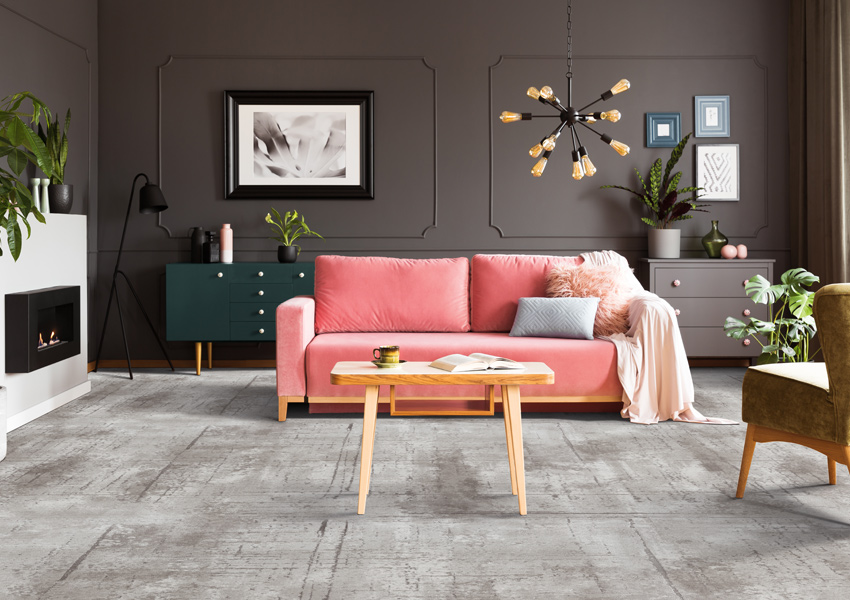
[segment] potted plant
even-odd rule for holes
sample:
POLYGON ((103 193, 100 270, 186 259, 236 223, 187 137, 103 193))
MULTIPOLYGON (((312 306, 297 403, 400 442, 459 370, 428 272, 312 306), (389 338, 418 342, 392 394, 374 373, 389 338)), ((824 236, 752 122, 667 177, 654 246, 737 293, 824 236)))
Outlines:
POLYGON ((691 186, 677 189, 682 176, 681 170, 670 176, 673 169, 681 157, 691 135, 689 132, 673 150, 662 177, 662 159, 658 158, 650 167, 648 183, 644 180, 637 168, 634 169, 642 188, 640 191, 617 185, 604 185, 601 189, 611 188, 624 190, 636 196, 650 211, 650 217, 641 217, 642 221, 653 228, 648 232, 649 258, 678 258, 680 253, 680 230, 670 227, 675 222, 693 218, 692 212, 708 212, 702 209, 708 205, 699 205, 695 203, 699 197, 696 193, 704 188, 691 186), (693 194, 687 199, 678 197, 685 194, 693 194))
POLYGON ((39 122, 38 127, 38 136, 45 145, 52 169, 48 191, 49 206, 51 212, 65 214, 70 213, 73 201, 73 186, 64 183, 65 167, 68 155, 68 133, 71 117, 71 112, 69 108, 65 118, 64 127, 60 127, 58 114, 52 121, 49 114, 43 129, 39 122))
POLYGON ((276 209, 271 208, 271 213, 266 215, 265 221, 270 224, 272 230, 275 235, 270 238, 282 243, 278 248, 278 261, 284 263, 291 263, 296 261, 301 249, 295 242, 302 236, 313 236, 324 239, 321 235, 311 230, 306 223, 303 216, 294 211, 287 211, 282 218, 276 209))
POLYGON ((750 318, 748 324, 736 318, 727 317, 724 326, 724 331, 728 337, 736 339, 752 338, 762 346, 762 352, 757 360, 757 364, 765 364, 781 362, 808 362, 820 351, 810 352, 811 339, 815 336, 817 329, 813 313, 814 293, 806 288, 819 281, 819 277, 802 268, 794 268, 783 273, 780 279, 781 283, 773 285, 761 275, 756 275, 748 280, 745 290, 755 303, 768 304, 768 321, 750 318), (760 336, 766 338, 765 343, 761 341, 760 336))
MULTIPOLYGON (((13 259, 17 261, 20 255, 23 241, 21 222, 25 226, 28 238, 32 230, 27 218, 33 216, 37 221, 44 223, 45 219, 33 202, 31 193, 19 178, 29 162, 37 165, 49 178, 52 174, 52 167, 44 144, 30 126, 37 126, 42 115, 49 120, 50 112, 46 105, 28 91, 5 97, 0 105, 0 157, 6 156, 8 168, 0 167, 0 230, 6 231, 6 240, 13 259), (21 106, 26 100, 32 103, 32 113, 21 111, 21 106)), ((4 254, 0 242, 0 257, 4 254)))

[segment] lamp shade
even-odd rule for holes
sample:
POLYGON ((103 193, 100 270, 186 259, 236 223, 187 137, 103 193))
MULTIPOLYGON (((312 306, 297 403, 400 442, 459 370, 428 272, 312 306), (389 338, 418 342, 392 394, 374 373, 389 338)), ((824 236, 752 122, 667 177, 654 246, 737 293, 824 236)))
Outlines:
POLYGON ((149 182, 140 189, 140 195, 139 212, 143 214, 157 213, 167 209, 168 207, 161 189, 156 185, 149 182))

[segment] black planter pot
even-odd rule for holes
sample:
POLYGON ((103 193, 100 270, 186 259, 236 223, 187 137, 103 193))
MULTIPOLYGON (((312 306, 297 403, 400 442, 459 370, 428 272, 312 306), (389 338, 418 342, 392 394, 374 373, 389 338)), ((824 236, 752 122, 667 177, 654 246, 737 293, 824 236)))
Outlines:
POLYGON ((284 246, 282 245, 278 247, 278 259, 280 263, 292 263, 296 262, 298 255, 298 246, 284 246))
POLYGON ((50 212, 53 213, 67 214, 71 212, 73 201, 73 186, 64 184, 51 184, 48 188, 48 196, 50 212))

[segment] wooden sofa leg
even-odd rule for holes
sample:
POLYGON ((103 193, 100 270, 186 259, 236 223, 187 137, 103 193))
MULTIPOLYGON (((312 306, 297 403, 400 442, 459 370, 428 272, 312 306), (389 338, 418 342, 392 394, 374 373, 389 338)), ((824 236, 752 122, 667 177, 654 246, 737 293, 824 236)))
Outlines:
POLYGON ((753 456, 756 443, 754 439, 756 425, 748 424, 745 443, 736 494, 736 498, 743 498, 744 493, 753 456))
POLYGON ((837 480, 836 467, 836 461, 828 457, 828 465, 829 485, 836 485, 837 480))
POLYGON ((278 420, 281 422, 286 421, 288 402, 288 396, 279 396, 279 416, 278 420))

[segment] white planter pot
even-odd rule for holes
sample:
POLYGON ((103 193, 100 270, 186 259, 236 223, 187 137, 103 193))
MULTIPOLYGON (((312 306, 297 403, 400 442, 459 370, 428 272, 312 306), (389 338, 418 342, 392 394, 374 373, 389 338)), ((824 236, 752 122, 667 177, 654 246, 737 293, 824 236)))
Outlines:
POLYGON ((6 388, 0 386, 0 462, 5 458, 7 449, 7 399, 6 388))
POLYGON ((648 258, 677 259, 680 255, 680 238, 681 232, 677 229, 650 229, 648 233, 648 258))

